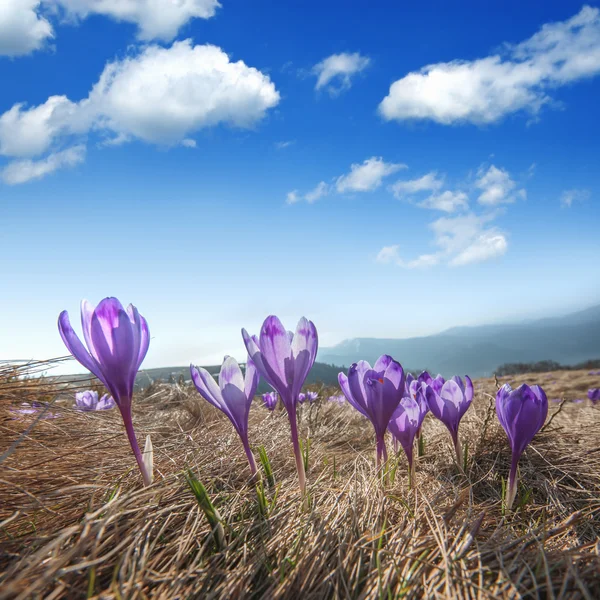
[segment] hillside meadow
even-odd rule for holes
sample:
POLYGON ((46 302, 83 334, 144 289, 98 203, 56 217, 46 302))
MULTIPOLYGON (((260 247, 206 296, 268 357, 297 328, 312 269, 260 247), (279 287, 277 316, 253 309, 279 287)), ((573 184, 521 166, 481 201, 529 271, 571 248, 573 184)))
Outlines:
POLYGON ((50 401, 56 397, 56 384, 43 379, 24 380, 4 366, 0 380, 0 598, 104 599, 155 598, 600 598, 600 406, 575 402, 600 383, 600 376, 584 371, 564 371, 475 380, 475 400, 460 424, 461 439, 469 445, 465 474, 457 468, 446 428, 429 415, 424 422, 425 454, 417 459, 415 488, 409 489, 404 453, 390 461, 386 483, 374 470, 374 435, 371 425, 350 405, 326 401, 340 390, 313 384, 321 399, 300 409, 299 435, 309 442, 307 473, 310 505, 301 504, 286 412, 266 410, 258 396, 250 412, 250 441, 253 449, 263 446, 273 469, 273 485, 263 476, 264 498, 260 503, 241 444, 229 421, 188 385, 153 384, 134 397, 134 424, 141 442, 148 433, 153 440, 155 481, 148 489, 142 486, 117 409, 98 413, 73 410, 72 391, 62 382, 62 394, 50 409, 57 418, 42 419, 13 412, 21 402, 50 401), (513 512, 503 514, 502 482, 509 470, 510 452, 505 434, 495 417, 493 400, 498 384, 539 384, 546 390, 550 407, 547 423, 526 450, 520 462, 520 488, 513 512), (221 536, 215 536, 185 478, 187 468, 204 484, 221 520, 221 536))

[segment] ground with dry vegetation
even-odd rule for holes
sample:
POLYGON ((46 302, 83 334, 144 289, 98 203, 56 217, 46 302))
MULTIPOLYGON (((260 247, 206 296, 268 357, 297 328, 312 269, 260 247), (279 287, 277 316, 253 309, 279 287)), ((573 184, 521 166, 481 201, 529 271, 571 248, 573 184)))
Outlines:
MULTIPOLYGON (((426 454, 417 461, 417 488, 409 491, 405 459, 401 455, 394 482, 383 486, 374 469, 374 438, 371 427, 352 407, 322 401, 301 410, 300 437, 310 438, 309 469, 310 509, 301 508, 286 414, 278 410, 270 414, 257 400, 250 414, 250 443, 264 446, 274 469, 275 488, 266 490, 271 503, 266 514, 260 511, 243 449, 229 422, 188 387, 155 385, 134 399, 134 423, 141 443, 149 432, 155 448, 155 484, 144 490, 117 411, 83 413, 70 409, 72 398, 57 408, 61 418, 39 420, 0 466, 0 599, 13 598, 374 598, 600 598, 600 407, 570 402, 600 384, 600 377, 583 372, 559 372, 503 378, 503 382, 541 384, 551 398, 565 398, 564 403, 550 403, 549 421, 520 460, 522 486, 517 501, 528 498, 515 513, 502 516, 502 478, 507 476, 510 457, 506 438, 495 417, 492 399, 496 386, 493 380, 476 380, 476 398, 461 425, 461 436, 469 445, 467 474, 456 469, 447 430, 429 415, 424 423, 426 454), (206 486, 223 520, 225 547, 217 549, 209 526, 182 474, 188 466, 206 486)), ((34 420, 34 416, 16 417, 9 409, 23 401, 56 397, 52 386, 9 378, 0 376, 0 454, 4 454, 34 420)), ((319 390, 324 398, 336 390, 319 390)))

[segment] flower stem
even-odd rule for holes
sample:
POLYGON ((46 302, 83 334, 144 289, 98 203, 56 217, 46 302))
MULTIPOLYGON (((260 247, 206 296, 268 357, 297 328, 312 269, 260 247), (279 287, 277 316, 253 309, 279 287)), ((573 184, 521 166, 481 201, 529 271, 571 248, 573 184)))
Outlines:
POLYGON ((409 488, 410 489, 414 488, 415 480, 415 465, 413 455, 413 447, 404 450, 407 456, 408 464, 409 488))
POLYGON ((517 488, 517 476, 518 462, 520 457, 513 454, 511 462, 511 468, 510 470, 508 486, 506 494, 505 505, 507 511, 511 509, 516 496, 517 488))
POLYGON ((458 434, 457 434, 453 436, 453 440, 456 454, 457 462, 460 470, 463 471, 463 453, 458 434))
POLYGON ((252 452, 247 438, 243 438, 242 441, 244 447, 251 471, 252 475, 255 476, 257 472, 257 467, 254 456, 252 452))
POLYGON ((306 480, 303 457, 300 450, 299 441, 296 418, 296 410, 294 406, 293 410, 288 410, 288 415, 290 424, 292 440, 299 480, 299 485, 302 497, 304 497, 306 493, 306 480))
POLYGON ((151 482, 150 476, 146 469, 143 459, 143 457, 138 444, 132 422, 131 412, 126 410, 122 410, 121 413, 128 438, 139 468, 142 475, 145 487, 149 486, 151 482))
POLYGON ((384 436, 377 438, 376 445, 376 459, 377 457, 376 464, 377 470, 381 469, 382 463, 386 463, 388 458, 387 453, 384 436))

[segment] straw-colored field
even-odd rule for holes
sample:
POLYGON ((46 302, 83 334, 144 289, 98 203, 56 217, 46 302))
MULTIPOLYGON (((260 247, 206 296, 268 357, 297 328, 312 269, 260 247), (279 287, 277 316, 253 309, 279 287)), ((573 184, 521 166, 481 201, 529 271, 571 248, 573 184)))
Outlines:
MULTIPOLYGON (((566 397, 565 403, 550 403, 548 422, 523 455, 520 465, 522 485, 515 505, 530 493, 529 500, 512 513, 502 516, 502 478, 507 476, 510 457, 506 438, 496 419, 490 394, 495 392, 494 380, 476 380, 476 398, 461 424, 461 437, 469 443, 467 476, 455 467, 449 435, 429 414, 424 423, 426 454, 417 461, 417 488, 410 492, 402 454, 394 482, 384 487, 374 470, 374 438, 370 424, 349 406, 319 401, 300 414, 300 437, 310 439, 309 467, 310 509, 301 508, 286 413, 268 412, 257 399, 250 413, 250 439, 253 446, 264 445, 275 472, 276 489, 266 489, 272 501, 268 514, 261 514, 243 450, 228 420, 190 388, 156 386, 134 400, 134 423, 141 443, 149 432, 154 443, 155 484, 144 490, 117 411, 83 413, 60 406, 60 418, 40 420, 0 467, 0 598, 422 598, 600 598, 600 407, 570 402, 600 384, 600 378, 579 370, 503 378, 503 382, 541 384, 550 399, 566 397), (225 547, 217 551, 208 523, 181 474, 188 466, 205 485, 224 522, 225 547)), ((24 387, 17 381, 0 382, 0 455, 32 424, 35 415, 16 416, 8 410, 19 402, 53 392, 24 387)), ((334 390, 321 390, 324 399, 334 390)))

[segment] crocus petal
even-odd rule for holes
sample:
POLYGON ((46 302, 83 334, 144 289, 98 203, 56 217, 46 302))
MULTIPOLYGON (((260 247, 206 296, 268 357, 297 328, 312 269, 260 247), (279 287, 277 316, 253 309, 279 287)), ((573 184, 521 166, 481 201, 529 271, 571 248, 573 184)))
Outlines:
POLYGON ((443 386, 445 382, 445 380, 441 375, 437 375, 434 379, 432 379, 430 384, 429 384, 432 388, 437 394, 440 394, 443 386))
POLYGON ((83 334, 86 345, 91 355, 97 360, 99 360, 95 352, 91 339, 91 322, 95 307, 87 300, 83 299, 80 306, 82 327, 83 334))
POLYGON ((246 397, 250 400, 252 400, 256 394, 256 392, 259 382, 260 377, 255 365, 252 359, 249 357, 247 358, 244 382, 244 390, 246 397))
POLYGON ((291 349, 293 360, 293 383, 292 396, 296 397, 305 381, 308 374, 314 363, 318 348, 318 335, 315 325, 303 316, 299 321, 291 343, 291 349))
POLYGON ((366 411, 365 408, 355 401, 350 390, 348 378, 344 373, 339 373, 338 377, 338 381, 341 389, 345 397, 350 404, 357 410, 367 418, 370 418, 366 411))
POLYGON ((223 402, 220 389, 213 377, 205 368, 197 368, 193 365, 190 365, 190 371, 192 380, 197 390, 207 401, 220 410, 227 413, 227 410, 223 402))
POLYGON ((91 356, 74 331, 70 323, 67 311, 65 310, 60 313, 58 321, 59 332, 66 346, 69 351, 79 363, 91 372, 108 388, 108 384, 106 378, 100 366, 93 356, 91 356))
POLYGON ((367 402, 367 396, 365 388, 365 374, 371 370, 370 364, 366 361, 362 360, 350 366, 348 374, 348 384, 352 397, 356 403, 362 406, 366 413, 368 413, 367 402))
POLYGON ((392 357, 388 355, 383 355, 378 358, 373 367, 373 370, 379 372, 385 372, 390 365, 393 361, 392 357))
POLYGON ((457 432, 460 419, 460 405, 464 400, 463 392, 455 381, 449 380, 443 384, 440 394, 440 398, 443 404, 442 420, 448 429, 453 433, 457 432))
POLYGON ((286 371, 286 361, 291 364, 292 353, 290 341, 286 331, 279 319, 275 316, 271 315, 265 321, 261 329, 259 340, 259 345, 264 364, 269 366, 283 384, 291 384, 292 382, 288 379, 286 371))
POLYGON ((118 403, 126 405, 131 402, 135 377, 138 352, 130 319, 118 300, 111 298, 107 298, 100 303, 92 315, 91 334, 91 340, 103 372, 107 380, 109 389, 118 403))
MULTIPOLYGON (((393 386, 397 391, 404 395, 405 380, 404 377, 404 370, 400 364, 389 357, 391 359, 386 368, 384 374, 384 379, 388 380, 393 386)), ((375 367, 374 369, 376 372, 377 370, 375 367)), ((382 356, 379 360, 381 360, 382 356)))
POLYGON ((261 376, 275 389, 281 393, 281 390, 286 388, 285 384, 279 377, 269 364, 264 359, 262 353, 259 347, 259 342, 256 336, 250 336, 245 329, 242 329, 242 336, 248 353, 261 376))
POLYGON ((140 315, 140 348, 136 366, 136 370, 140 370, 139 369, 148 351, 149 347, 150 338, 149 329, 146 319, 140 315))
POLYGON ((431 375, 426 371, 423 371, 418 377, 419 382, 424 382, 428 384, 429 385, 431 385, 432 379, 431 375))
POLYGON ((226 384, 221 391, 222 401, 227 410, 223 410, 229 417, 237 431, 242 436, 246 435, 248 428, 248 417, 251 399, 249 402, 243 390, 232 384, 226 384))
POLYGON ((229 356, 225 356, 219 375, 219 386, 222 392, 226 385, 232 385, 243 391, 245 386, 242 372, 236 360, 229 356))

